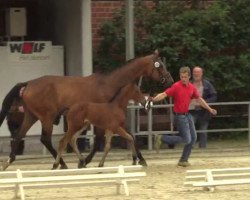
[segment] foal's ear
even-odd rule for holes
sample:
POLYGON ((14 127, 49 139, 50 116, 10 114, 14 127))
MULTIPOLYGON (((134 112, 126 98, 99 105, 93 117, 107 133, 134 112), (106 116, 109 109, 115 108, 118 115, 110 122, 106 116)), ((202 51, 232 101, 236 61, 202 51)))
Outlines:
POLYGON ((157 48, 154 52, 154 56, 157 57, 159 57, 159 52, 157 48))

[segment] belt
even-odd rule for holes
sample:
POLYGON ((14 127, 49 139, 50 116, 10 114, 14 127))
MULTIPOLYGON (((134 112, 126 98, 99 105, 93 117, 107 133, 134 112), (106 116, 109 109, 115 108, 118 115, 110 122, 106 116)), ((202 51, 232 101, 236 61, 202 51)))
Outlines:
POLYGON ((174 112, 175 115, 188 115, 190 113, 186 112, 188 113, 176 113, 174 112))

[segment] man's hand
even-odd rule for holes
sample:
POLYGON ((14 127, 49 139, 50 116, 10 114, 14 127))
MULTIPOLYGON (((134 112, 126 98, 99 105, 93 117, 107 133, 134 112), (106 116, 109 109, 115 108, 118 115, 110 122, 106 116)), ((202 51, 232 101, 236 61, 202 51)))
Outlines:
POLYGON ((147 101, 149 101, 153 102, 154 97, 150 96, 147 98, 147 101))
POLYGON ((24 112, 24 107, 23 106, 19 106, 18 109, 19 112, 24 112))
POLYGON ((210 109, 210 113, 214 115, 217 115, 217 110, 213 109, 210 109))

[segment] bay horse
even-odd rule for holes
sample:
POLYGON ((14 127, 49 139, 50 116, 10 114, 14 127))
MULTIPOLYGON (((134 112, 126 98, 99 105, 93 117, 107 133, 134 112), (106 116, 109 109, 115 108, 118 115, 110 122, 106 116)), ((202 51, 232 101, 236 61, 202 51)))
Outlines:
POLYGON ((69 109, 66 115, 68 129, 66 133, 59 142, 57 157, 53 166, 53 170, 58 168, 60 159, 64 150, 69 142, 79 159, 79 163, 84 163, 84 158, 79 151, 76 143, 78 136, 92 124, 93 125, 104 130, 105 130, 105 144, 104 153, 102 158, 98 166, 103 168, 105 159, 111 147, 111 142, 112 136, 116 133, 122 137, 128 140, 131 146, 133 159, 134 160, 138 159, 136 148, 135 148, 133 136, 126 131, 123 127, 125 126, 126 112, 128 101, 131 99, 144 105, 146 104, 146 100, 144 96, 140 91, 136 84, 131 83, 123 87, 115 97, 110 102, 106 103, 98 103, 88 102, 82 101, 72 105, 69 109))
MULTIPOLYGON (((42 131, 40 140, 45 146, 55 159, 57 155, 57 153, 53 146, 51 140, 53 128, 53 123, 58 122, 58 119, 65 109, 75 103, 82 101, 101 103, 110 101, 120 88, 138 79, 142 76, 149 77, 164 84, 173 82, 172 76, 167 70, 160 57, 158 51, 156 51, 149 55, 131 60, 121 67, 107 74, 101 74, 95 73, 89 76, 83 77, 59 76, 45 76, 25 82, 16 84, 8 93, 4 99, 2 104, 2 108, 0 114, 0 125, 1 125, 7 114, 14 100, 19 97, 20 90, 21 90, 24 109, 24 119, 21 128, 14 141, 8 160, 2 162, 2 167, 4 171, 16 158, 16 151, 21 139, 25 137, 27 132, 36 121, 40 120, 42 128, 42 131)), ((139 162, 146 164, 144 159, 138 149, 139 162)), ((60 161, 61 168, 67 168, 66 164, 61 158, 60 161)), ((86 164, 94 157, 91 153, 90 156, 86 158, 86 164)))

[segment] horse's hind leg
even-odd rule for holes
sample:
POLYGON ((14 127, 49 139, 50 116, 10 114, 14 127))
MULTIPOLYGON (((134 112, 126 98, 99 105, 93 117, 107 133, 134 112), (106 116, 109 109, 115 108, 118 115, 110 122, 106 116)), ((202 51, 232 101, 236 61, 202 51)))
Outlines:
POLYGON ((85 160, 85 166, 89 163, 90 163, 93 157, 102 143, 103 143, 104 139, 104 130, 102 129, 96 128, 95 131, 95 135, 93 148, 92 148, 90 153, 87 156, 85 160))
POLYGON ((104 153, 101 160, 99 164, 99 167, 103 167, 104 165, 105 160, 107 155, 110 150, 111 146, 111 141, 113 134, 114 133, 108 130, 106 130, 105 133, 105 144, 104 153))
MULTIPOLYGON (((133 136, 134 143, 135 147, 135 149, 136 153, 139 160, 139 162, 138 163, 143 166, 147 166, 146 160, 144 159, 138 147, 136 140, 135 140, 133 136)), ((136 165, 136 159, 133 158, 133 165, 136 165)))
POLYGON ((37 120, 35 116, 31 114, 27 109, 24 114, 24 119, 23 121, 19 132, 15 137, 13 141, 13 145, 11 147, 11 152, 8 160, 3 162, 2 165, 3 170, 5 170, 10 164, 10 163, 14 162, 16 155, 18 147, 22 138, 24 138, 27 132, 30 128, 37 120))
MULTIPOLYGON (((53 123, 52 125, 53 120, 48 120, 46 121, 42 121, 42 131, 41 140, 40 138, 41 143, 45 146, 54 158, 55 160, 57 156, 57 152, 54 148, 51 140, 53 128, 53 123)), ((61 157, 60 160, 61 169, 66 169, 68 168, 66 164, 61 157)))

